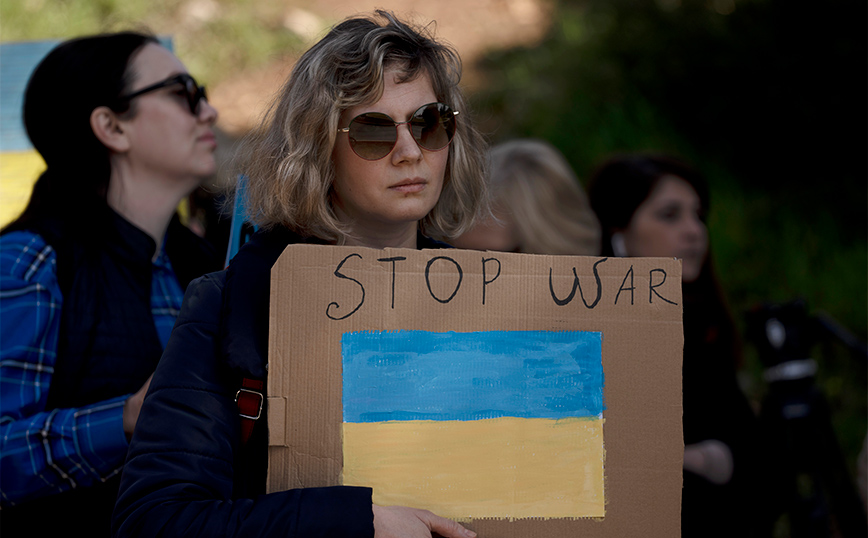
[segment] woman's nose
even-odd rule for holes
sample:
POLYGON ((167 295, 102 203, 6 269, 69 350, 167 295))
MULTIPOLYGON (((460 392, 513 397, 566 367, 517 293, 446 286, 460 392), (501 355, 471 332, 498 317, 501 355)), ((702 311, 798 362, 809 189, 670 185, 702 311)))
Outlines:
POLYGON ((216 122, 217 118, 219 114, 217 110, 208 100, 203 98, 199 104, 200 109, 199 110, 198 116, 200 120, 205 122, 212 123, 216 122))
POLYGON ((703 221, 697 215, 689 215, 685 220, 683 228, 686 234, 687 234, 692 238, 701 238, 705 236, 707 230, 703 221))
POLYGON ((404 123, 397 125, 397 138, 395 146, 392 152, 392 158, 394 163, 409 162, 416 162, 422 158, 422 153, 421 149, 411 133, 409 124, 404 123))

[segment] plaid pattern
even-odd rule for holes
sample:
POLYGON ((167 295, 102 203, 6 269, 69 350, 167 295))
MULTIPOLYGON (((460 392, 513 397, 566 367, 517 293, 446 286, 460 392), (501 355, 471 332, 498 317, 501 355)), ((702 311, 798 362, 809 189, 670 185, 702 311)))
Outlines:
POLYGON ((153 273, 151 293, 151 309, 157 331, 163 348, 165 348, 175 322, 180 312, 184 292, 175 275, 167 255, 162 250, 153 265, 153 273))
MULTIPOLYGON (((6 506, 102 481, 120 472, 128 445, 122 426, 122 411, 127 395, 81 408, 45 410, 45 406, 57 353, 62 298, 56 276, 56 254, 39 235, 28 232, 14 232, 0 237, 0 505, 6 506)), ((180 309, 183 293, 166 256, 161 253, 153 266, 151 301, 156 328, 164 348, 180 309)))

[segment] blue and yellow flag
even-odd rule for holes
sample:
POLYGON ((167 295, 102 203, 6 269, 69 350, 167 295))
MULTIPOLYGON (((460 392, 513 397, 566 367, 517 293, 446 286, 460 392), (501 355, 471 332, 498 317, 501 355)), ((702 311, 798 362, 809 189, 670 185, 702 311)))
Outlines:
POLYGON ((422 506, 442 516, 456 519, 545 517, 550 518, 604 517, 605 513, 604 478, 602 332, 505 331, 458 332, 394 331, 345 333, 342 338, 343 392, 343 484, 373 486, 375 504, 422 506))

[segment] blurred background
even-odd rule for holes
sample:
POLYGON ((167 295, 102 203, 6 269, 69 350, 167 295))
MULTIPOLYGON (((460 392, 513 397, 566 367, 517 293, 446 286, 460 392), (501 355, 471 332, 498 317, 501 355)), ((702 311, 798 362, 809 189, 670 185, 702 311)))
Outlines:
MULTIPOLYGON (((0 5, 0 42, 59 39, 103 31, 143 28, 171 39, 176 53, 209 92, 210 101, 220 110, 221 158, 225 162, 234 141, 252 127, 298 56, 333 24, 349 15, 382 7, 419 22, 436 21, 436 34, 456 46, 465 63, 465 84, 479 125, 492 143, 520 136, 545 138, 564 153, 583 183, 597 164, 612 154, 631 151, 666 152, 692 163, 706 175, 711 187, 711 209, 708 222, 715 264, 734 317, 747 343, 739 381, 757 410, 769 388, 762 375, 769 361, 750 340, 747 313, 763 304, 782 304, 801 298, 807 320, 832 320, 862 344, 868 339, 868 34, 868 4, 863 0, 491 0, 276 1, 230 0, 4 0, 0 5)), ((818 363, 816 383, 829 400, 833 426, 852 476, 856 476, 856 460, 866 438, 868 403, 866 357, 808 322, 794 327, 806 334, 801 351, 818 363)), ((0 154, 5 197, 10 197, 9 159, 0 154)), ((784 521, 775 529, 778 537, 790 534, 784 521)), ((35 179, 38 169, 15 172, 35 179)), ((3 224, 15 216, 3 214, 3 224)))

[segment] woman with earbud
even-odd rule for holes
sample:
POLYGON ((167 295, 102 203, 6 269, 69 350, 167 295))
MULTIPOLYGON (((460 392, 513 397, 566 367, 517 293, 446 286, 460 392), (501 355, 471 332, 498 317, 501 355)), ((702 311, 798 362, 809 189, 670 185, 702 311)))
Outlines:
POLYGON ((597 169, 588 184, 590 202, 602 225, 604 256, 657 257, 679 258, 682 263, 684 337, 683 374, 684 487, 682 501, 682 537, 751 536, 756 527, 756 503, 759 485, 757 460, 758 446, 755 416, 736 382, 735 371, 740 358, 740 341, 716 278, 710 254, 705 218, 708 210, 708 191, 702 176, 692 168, 676 160, 661 156, 630 155, 611 159, 597 169))
POLYGON ((3 229, 0 244, 0 482, 3 536, 87 534, 107 537, 121 470, 145 393, 178 314, 186 285, 194 278, 220 268, 219 259, 207 244, 179 223, 175 210, 181 200, 216 170, 213 126, 218 114, 182 63, 152 36, 128 32, 73 39, 58 46, 37 66, 26 88, 23 115, 28 137, 47 164, 22 215, 3 229))

